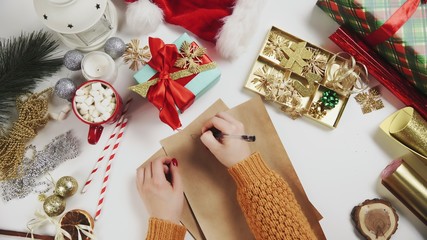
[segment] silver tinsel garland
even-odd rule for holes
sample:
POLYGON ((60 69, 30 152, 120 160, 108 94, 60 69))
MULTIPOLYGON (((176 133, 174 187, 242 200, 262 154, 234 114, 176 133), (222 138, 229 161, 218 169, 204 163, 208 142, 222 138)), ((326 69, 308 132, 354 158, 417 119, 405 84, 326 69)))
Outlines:
POLYGON ((35 146, 31 145, 28 148, 34 151, 33 157, 24 157, 20 171, 23 175, 19 178, 0 182, 0 189, 2 197, 4 201, 9 201, 16 198, 23 198, 33 192, 40 193, 46 192, 53 186, 53 182, 47 179, 38 180, 50 171, 54 170, 57 166, 67 160, 75 158, 79 153, 80 151, 78 139, 73 136, 71 130, 65 133, 54 138, 50 143, 46 145, 44 149, 36 152, 35 146))

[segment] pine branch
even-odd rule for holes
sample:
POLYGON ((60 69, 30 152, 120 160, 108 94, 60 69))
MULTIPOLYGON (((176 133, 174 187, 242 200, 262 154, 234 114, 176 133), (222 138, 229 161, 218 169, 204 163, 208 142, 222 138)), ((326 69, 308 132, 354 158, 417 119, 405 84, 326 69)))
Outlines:
POLYGON ((0 41, 0 129, 4 129, 14 108, 16 99, 21 95, 32 91, 43 78, 50 76, 55 72, 59 70, 63 63, 62 57, 55 57, 54 52, 59 45, 57 41, 52 39, 52 34, 40 30, 29 33, 23 33, 18 37, 12 37, 8 39, 0 41))

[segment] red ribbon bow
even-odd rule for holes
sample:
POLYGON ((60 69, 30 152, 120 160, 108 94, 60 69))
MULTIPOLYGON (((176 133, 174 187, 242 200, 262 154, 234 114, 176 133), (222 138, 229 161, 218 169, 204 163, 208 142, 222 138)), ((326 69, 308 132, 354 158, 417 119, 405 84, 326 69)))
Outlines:
POLYGON ((151 86, 147 94, 147 99, 151 102, 158 108, 160 112, 159 116, 162 122, 166 123, 174 130, 182 126, 181 124, 176 107, 182 112, 188 108, 194 101, 195 97, 191 91, 185 88, 183 83, 172 79, 171 80, 170 73, 175 72, 177 69, 173 67, 179 55, 177 48, 174 44, 165 44, 160 38, 153 38, 149 37, 149 45, 152 56, 151 60, 147 64, 160 73, 157 74, 159 79, 156 85, 151 86))
POLYGON ((407 0, 382 26, 365 37, 365 41, 371 46, 375 46, 385 41, 391 37, 408 21, 415 12, 420 4, 420 2, 423 4, 427 3, 427 0, 407 0))

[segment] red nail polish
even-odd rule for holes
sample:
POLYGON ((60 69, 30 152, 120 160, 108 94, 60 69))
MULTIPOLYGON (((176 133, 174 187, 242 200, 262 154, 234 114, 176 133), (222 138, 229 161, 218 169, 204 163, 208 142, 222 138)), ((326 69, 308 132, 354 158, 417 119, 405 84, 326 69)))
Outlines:
POLYGON ((178 166, 178 162, 174 157, 171 161, 174 166, 178 166))

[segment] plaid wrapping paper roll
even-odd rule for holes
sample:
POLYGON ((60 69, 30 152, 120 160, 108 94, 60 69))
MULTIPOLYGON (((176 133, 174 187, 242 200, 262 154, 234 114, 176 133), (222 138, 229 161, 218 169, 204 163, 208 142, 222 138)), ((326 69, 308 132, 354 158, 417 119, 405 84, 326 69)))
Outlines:
MULTIPOLYGON (((377 45, 372 48, 400 72, 420 90, 427 95, 427 4, 420 4, 414 13, 410 18, 394 35, 384 42, 377 45)), ((362 38, 367 36, 377 29, 393 15, 407 0, 318 0, 316 4, 336 21, 349 27, 362 38)))

